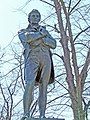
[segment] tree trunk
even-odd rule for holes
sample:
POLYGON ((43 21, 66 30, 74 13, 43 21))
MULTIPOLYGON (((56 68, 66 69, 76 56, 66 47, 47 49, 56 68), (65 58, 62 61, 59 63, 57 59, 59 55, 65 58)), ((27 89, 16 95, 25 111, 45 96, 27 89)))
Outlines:
POLYGON ((82 99, 82 93, 80 85, 81 87, 81 83, 79 86, 79 83, 76 87, 76 98, 75 99, 77 100, 73 100, 72 98, 71 102, 72 100, 72 106, 74 117, 75 120, 85 120, 85 113, 83 108, 82 99))
POLYGON ((58 20, 58 24, 59 26, 61 37, 61 42, 60 40, 64 53, 63 59, 66 71, 67 76, 66 80, 68 85, 69 92, 71 100, 72 107, 74 118, 74 120, 85 120, 85 114, 83 109, 82 100, 82 81, 80 77, 78 68, 77 63, 75 49, 72 36, 71 27, 69 19, 63 0, 62 1, 54 0, 54 3, 57 16, 58 20), (70 40, 71 48, 71 53, 70 52, 68 45, 68 39, 67 34, 64 28, 62 16, 61 12, 61 8, 63 8, 64 14, 65 12, 66 19, 68 26, 68 28, 69 32, 68 30, 70 40), (72 62, 71 64, 70 54, 73 54, 72 55, 72 62), (73 76, 73 74, 72 65, 73 62, 74 74, 73 76), (76 85, 75 87, 74 80, 75 78, 76 80, 76 85))

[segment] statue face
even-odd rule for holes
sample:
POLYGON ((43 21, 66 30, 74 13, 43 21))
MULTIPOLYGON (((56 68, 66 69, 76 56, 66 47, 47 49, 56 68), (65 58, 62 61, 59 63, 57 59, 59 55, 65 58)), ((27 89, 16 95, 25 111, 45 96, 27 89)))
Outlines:
POLYGON ((29 17, 29 20, 31 24, 38 24, 40 20, 40 14, 37 12, 32 12, 29 17))

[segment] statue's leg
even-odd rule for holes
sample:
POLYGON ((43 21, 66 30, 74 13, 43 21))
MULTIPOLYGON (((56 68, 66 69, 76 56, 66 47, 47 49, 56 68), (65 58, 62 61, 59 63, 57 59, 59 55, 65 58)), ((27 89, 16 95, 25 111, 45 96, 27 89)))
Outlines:
POLYGON ((47 100, 47 86, 50 78, 51 68, 50 59, 46 59, 45 61, 44 59, 44 65, 42 69, 41 78, 41 84, 39 86, 39 105, 40 117, 45 117, 45 113, 47 100))
POLYGON ((32 60, 31 58, 27 63, 25 67, 25 76, 26 84, 25 91, 23 97, 23 102, 24 112, 24 116, 27 115, 25 116, 29 116, 30 107, 33 100, 34 95, 33 97, 34 89, 35 81, 37 74, 38 69, 38 65, 36 61, 35 60, 37 59, 32 60))
POLYGON ((39 106, 40 118, 46 117, 45 116, 46 105, 47 99, 47 86, 43 86, 42 82, 39 87, 39 106))
POLYGON ((23 97, 23 103, 24 111, 24 115, 29 116, 29 111, 31 104, 33 100, 34 84, 36 82, 34 80, 32 81, 28 81, 26 85, 25 90, 23 97))

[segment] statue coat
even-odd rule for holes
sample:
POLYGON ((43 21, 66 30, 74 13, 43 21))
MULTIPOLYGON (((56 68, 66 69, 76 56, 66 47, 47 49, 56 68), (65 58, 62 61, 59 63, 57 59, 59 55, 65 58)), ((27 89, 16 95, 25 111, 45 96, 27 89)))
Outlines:
MULTIPOLYGON (((49 72, 50 75, 48 84, 50 84, 54 82, 54 68, 53 63, 51 50, 49 49, 55 49, 56 47, 56 42, 55 40, 49 33, 46 29, 45 27, 41 26, 39 26, 38 30, 30 28, 31 27, 24 29, 20 30, 18 33, 19 38, 24 48, 24 54, 23 52, 24 58, 24 64, 25 62, 24 71, 24 77, 27 84, 27 81, 33 81, 31 80, 35 79, 35 83, 37 84, 34 85, 38 85, 37 83, 40 83, 42 78, 40 77, 44 77, 42 75, 42 67, 41 69, 40 64, 43 64, 42 61, 46 61, 43 63, 47 65, 46 71, 49 72)), ((46 77, 47 79, 47 76, 46 77)))

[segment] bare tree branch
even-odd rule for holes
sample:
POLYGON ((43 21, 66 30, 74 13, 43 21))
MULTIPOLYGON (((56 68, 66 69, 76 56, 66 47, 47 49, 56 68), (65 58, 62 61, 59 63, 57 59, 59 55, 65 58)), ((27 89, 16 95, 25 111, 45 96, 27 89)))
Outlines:
POLYGON ((80 32, 79 32, 75 38, 74 37, 74 41, 84 32, 90 28, 90 26, 88 26, 88 27, 84 29, 80 32))
POLYGON ((89 48, 86 59, 85 63, 81 71, 80 76, 80 77, 82 81, 82 91, 83 93, 83 89, 86 77, 87 77, 87 71, 90 64, 90 48, 89 48))
POLYGON ((69 13, 71 14, 71 13, 77 6, 82 0, 79 0, 73 7, 69 13))
POLYGON ((44 0, 39 0, 53 7, 56 7, 54 5, 44 0))

